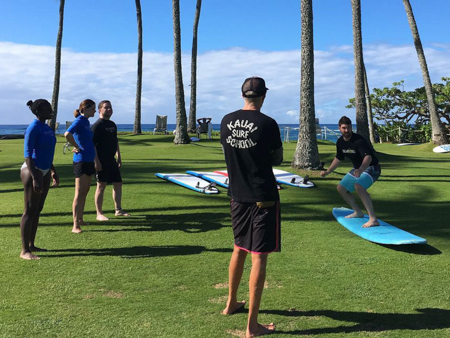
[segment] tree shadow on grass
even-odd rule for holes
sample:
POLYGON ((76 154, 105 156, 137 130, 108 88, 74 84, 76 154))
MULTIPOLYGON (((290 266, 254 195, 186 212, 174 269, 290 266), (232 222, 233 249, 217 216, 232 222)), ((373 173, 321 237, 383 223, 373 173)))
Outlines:
POLYGON ((380 332, 402 330, 434 330, 450 328, 450 310, 433 308, 427 308, 425 309, 416 309, 417 313, 408 314, 388 313, 351 312, 343 311, 325 310, 309 311, 287 310, 261 310, 260 313, 272 314, 290 317, 326 317, 343 322, 348 322, 349 325, 333 327, 320 328, 304 330, 284 331, 277 331, 276 334, 305 335, 336 334, 362 332, 380 332))
POLYGON ((51 251, 40 253, 40 257, 53 258, 68 257, 91 256, 116 256, 127 259, 140 258, 160 257, 177 256, 196 255, 205 252, 210 252, 231 253, 232 249, 227 248, 209 249, 203 246, 136 246, 132 247, 114 248, 90 249, 80 249, 76 248, 62 249, 52 249, 51 251))
POLYGON ((230 213, 218 213, 216 212, 212 213, 190 214, 192 213, 157 215, 147 215, 143 218, 139 219, 138 218, 132 219, 128 218, 123 220, 120 224, 114 224, 114 220, 111 219, 107 222, 102 222, 102 225, 116 225, 116 228, 109 227, 105 229, 95 229, 89 230, 88 226, 86 228, 88 232, 118 232, 129 231, 133 232, 162 231, 181 231, 187 233, 199 233, 218 230, 226 226, 228 226, 218 220, 224 220, 230 217, 230 213))

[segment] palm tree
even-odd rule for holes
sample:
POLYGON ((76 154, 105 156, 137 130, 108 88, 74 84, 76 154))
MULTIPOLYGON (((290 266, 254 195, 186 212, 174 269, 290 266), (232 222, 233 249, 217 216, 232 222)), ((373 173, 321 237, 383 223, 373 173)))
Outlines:
POLYGON ((180 18, 179 0, 173 0, 173 18, 174 40, 174 62, 175 84, 176 106, 176 127, 174 141, 175 144, 186 144, 191 142, 187 131, 187 120, 185 106, 184 89, 183 84, 182 73, 181 50, 181 41, 180 18))
POLYGON ((202 0, 197 0, 196 10, 194 22, 193 35, 192 51, 191 62, 191 95, 190 102, 189 121, 188 130, 191 132, 195 132, 196 126, 196 95, 197 73, 197 41, 198 27, 200 15, 202 0))
POLYGON ((313 15, 312 0, 301 0, 301 25, 302 29, 301 36, 301 77, 300 98, 299 137, 294 156, 291 166, 294 168, 313 169, 319 168, 320 164, 316 133, 315 114, 314 89, 314 56, 313 23, 313 15))
POLYGON ((142 20, 141 7, 140 0, 135 0, 136 6, 137 19, 138 33, 138 53, 137 76, 137 83, 136 96, 135 113, 135 117, 133 134, 142 134, 141 125, 141 104, 142 82, 142 58, 143 54, 142 41, 142 20))
POLYGON ((373 144, 377 143, 376 142, 373 124, 373 120, 372 107, 371 103, 370 92, 367 77, 366 69, 364 64, 363 63, 364 79, 365 95, 367 107, 367 114, 369 129, 370 142, 373 144))
POLYGON ((52 101, 53 115, 50 121, 50 126, 54 132, 56 128, 57 113, 58 109, 59 91, 60 85, 60 80, 61 58, 61 48, 62 44, 63 30, 64 12, 65 0, 60 0, 59 15, 59 25, 56 45, 55 60, 55 67, 54 86, 53 90, 52 101))
POLYGON ((367 110, 365 98, 364 77, 364 72, 363 49, 362 44, 361 21, 361 9, 360 0, 351 0, 352 10, 354 56, 355 72, 355 98, 356 118, 357 132, 367 140, 370 141, 368 125, 367 110))
POLYGON ((414 42, 422 72, 427 99, 429 107, 431 125, 432 129, 432 141, 436 144, 444 144, 448 143, 448 138, 438 115, 434 98, 431 81, 424 52, 416 23, 411 5, 409 0, 403 0, 403 1, 414 42))

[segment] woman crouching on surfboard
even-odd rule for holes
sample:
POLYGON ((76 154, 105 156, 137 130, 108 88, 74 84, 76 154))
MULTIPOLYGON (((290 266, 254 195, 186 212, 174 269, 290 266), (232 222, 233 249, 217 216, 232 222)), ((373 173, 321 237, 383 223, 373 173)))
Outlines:
POLYGON ((337 189, 343 198, 355 212, 345 217, 350 218, 363 218, 364 215, 351 193, 356 191, 365 207, 369 215, 369 221, 362 226, 366 228, 379 225, 370 195, 367 190, 380 176, 381 172, 381 168, 375 151, 368 141, 358 134, 352 132, 352 126, 351 121, 348 117, 344 116, 339 120, 339 129, 342 135, 336 142, 337 153, 335 158, 328 169, 320 173, 321 177, 325 177, 336 169, 346 157, 352 161, 354 168, 348 173, 344 177, 340 182, 337 189))

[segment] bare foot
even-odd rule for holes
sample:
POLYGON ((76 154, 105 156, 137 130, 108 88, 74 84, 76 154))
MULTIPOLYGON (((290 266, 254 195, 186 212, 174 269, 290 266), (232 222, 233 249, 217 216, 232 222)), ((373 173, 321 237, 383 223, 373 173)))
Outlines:
POLYGON ((108 218, 102 214, 98 214, 96 218, 97 221, 107 221, 110 219, 108 218))
POLYGON ((231 305, 232 304, 226 306, 226 307, 222 312, 223 315, 231 315, 236 313, 243 309, 246 303, 247 302, 244 301, 240 302, 236 302, 235 304, 231 305))
POLYGON ((130 214, 121 209, 117 209, 115 212, 115 216, 122 216, 126 217, 131 216, 130 214))
POLYGON ((27 260, 38 260, 41 258, 35 255, 30 252, 21 252, 20 257, 21 258, 27 260))
POLYGON ((361 212, 357 213, 359 212, 353 212, 353 213, 346 216, 344 217, 347 218, 364 218, 364 214, 361 212))
POLYGON ((267 325, 258 324, 258 328, 255 330, 250 331, 249 327, 248 329, 247 327, 246 337, 248 338, 260 336, 274 333, 275 331, 275 325, 272 323, 271 323, 267 325))
POLYGON ((43 248, 39 248, 35 246, 30 246, 30 250, 33 252, 47 252, 48 250, 43 248))
POLYGON ((73 230, 72 228, 72 233, 82 233, 82 230, 80 226, 74 225, 73 230))
POLYGON ((380 225, 378 221, 374 220, 376 221, 369 221, 365 223, 362 227, 364 228, 375 227, 380 225))

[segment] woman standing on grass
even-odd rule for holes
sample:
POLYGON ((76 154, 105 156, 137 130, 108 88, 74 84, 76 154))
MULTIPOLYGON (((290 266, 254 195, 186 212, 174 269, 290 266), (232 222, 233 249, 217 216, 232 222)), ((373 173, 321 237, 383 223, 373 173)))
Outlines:
POLYGON ((80 102, 79 109, 74 111, 75 120, 64 134, 67 140, 74 148, 73 165, 75 177, 75 194, 73 204, 73 233, 82 233, 81 225, 86 225, 83 219, 83 214, 87 195, 89 191, 92 178, 96 170, 101 171, 101 165, 98 159, 93 141, 93 136, 88 119, 94 116, 96 111, 95 106, 95 102, 89 99, 80 102))
POLYGON ((53 186, 59 186, 59 179, 53 164, 53 160, 56 142, 55 132, 44 122, 52 117, 53 113, 50 103, 44 99, 39 99, 35 101, 28 101, 27 105, 36 117, 26 130, 24 141, 24 153, 25 161, 21 168, 20 175, 24 188, 24 212, 22 216, 20 224, 22 247, 20 257, 27 260, 36 260, 40 258, 31 252, 46 251, 47 250, 35 246, 35 239, 40 216, 49 188, 51 178, 53 181, 53 186))

